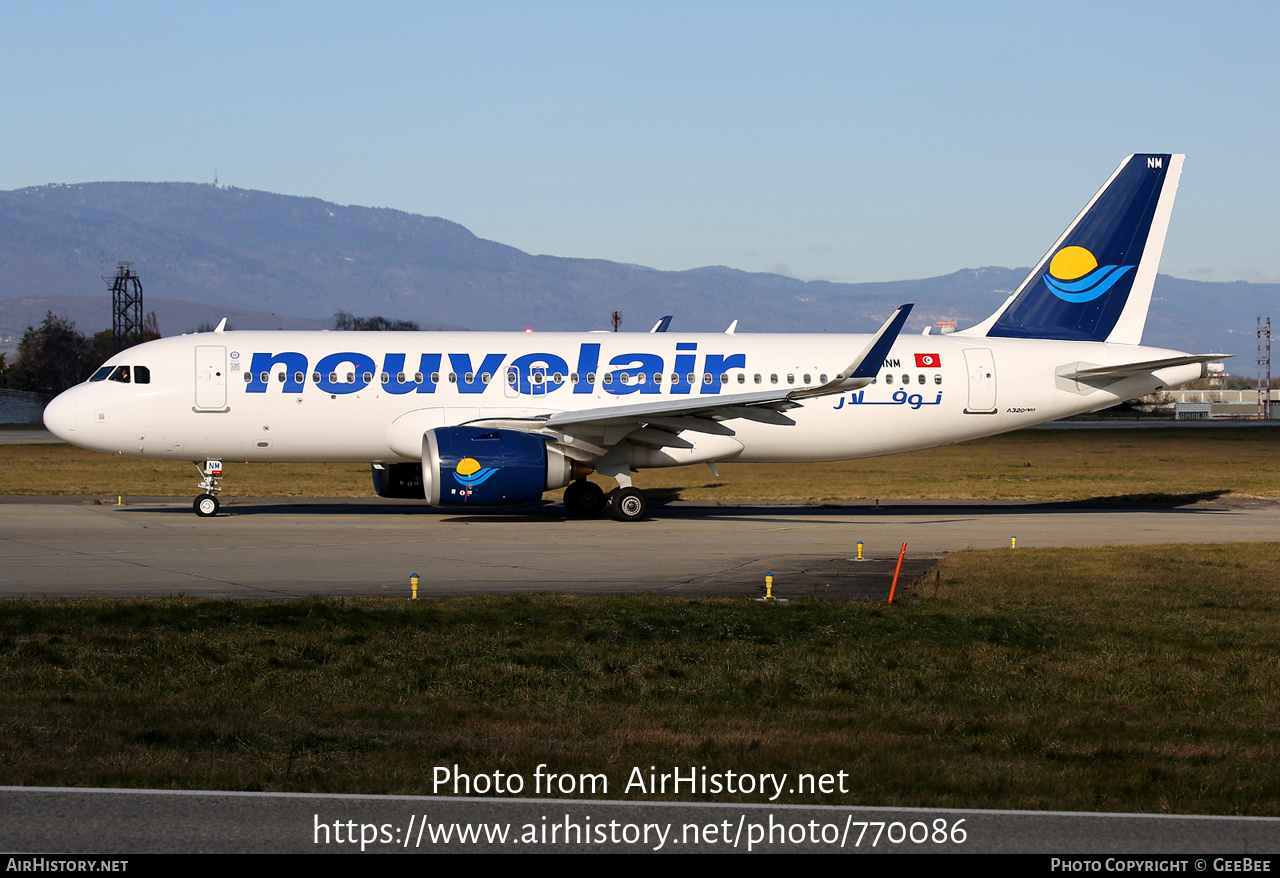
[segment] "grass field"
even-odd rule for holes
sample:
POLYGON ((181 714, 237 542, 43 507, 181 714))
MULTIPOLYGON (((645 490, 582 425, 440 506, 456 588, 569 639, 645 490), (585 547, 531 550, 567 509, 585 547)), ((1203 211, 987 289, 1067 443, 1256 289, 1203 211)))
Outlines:
MULTIPOLYGON (((635 483, 650 492, 653 500, 750 500, 824 503, 864 499, 947 499, 1078 500, 1096 498, 1211 499, 1221 497, 1280 498, 1280 430, 1260 428, 1173 428, 1118 430, 1030 430, 908 454, 854 461, 807 464, 721 464, 719 478, 704 466, 641 471, 635 483)), ((0 494, 50 494, 194 496, 197 475, 190 463, 117 458, 64 445, 0 446, 0 494)), ((247 464, 226 460, 225 496, 372 497, 369 466, 344 464, 247 464)))
MULTIPOLYGON (((194 600, 5 602, 0 620, 0 784, 428 794, 434 767, 455 764, 468 771, 606 773, 615 799, 632 766, 706 766, 708 771, 848 773, 851 793, 783 800, 845 804, 1278 815, 1280 807, 1280 543, 1018 551, 952 554, 895 607, 802 601, 772 607, 744 601, 539 595, 422 601, 199 602, 194 600)), ((703 467, 641 472, 637 481, 657 499, 838 501, 864 499, 1280 498, 1280 431, 1253 428, 1028 431, 908 455, 834 464, 722 465, 719 479, 703 467)), ((196 474, 190 464, 127 460, 53 445, 0 447, 0 493, 191 496, 196 474)), ((228 463, 230 496, 370 496, 368 467, 228 463)))
POLYGON ((0 784, 106 786, 429 794, 432 768, 456 764, 466 773, 519 772, 529 779, 539 762, 558 772, 606 773, 616 799, 632 766, 706 766, 708 771, 848 772, 850 793, 783 800, 851 804, 1280 815, 1280 544, 970 552, 953 555, 894 607, 802 601, 771 606, 745 601, 539 595, 422 601, 197 602, 192 600, 7 602, 0 617, 0 784))

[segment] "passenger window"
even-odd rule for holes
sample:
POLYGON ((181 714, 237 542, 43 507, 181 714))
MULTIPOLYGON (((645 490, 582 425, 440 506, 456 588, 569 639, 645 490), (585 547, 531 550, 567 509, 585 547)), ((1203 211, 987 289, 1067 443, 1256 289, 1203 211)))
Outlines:
POLYGON ((795 383, 795 377, 793 373, 788 373, 786 377, 787 381, 787 384, 791 385, 795 383))
POLYGON ((329 375, 329 383, 333 384, 337 382, 338 376, 336 372, 330 372, 329 375))
POLYGON ((245 382, 248 383, 252 382, 253 378, 252 373, 246 372, 244 375, 245 382))
POLYGON ((371 382, 373 378, 372 374, 368 372, 362 373, 362 383, 367 384, 371 382))
MULTIPOLYGON (((820 384, 824 384, 828 383, 827 375, 824 373, 819 375, 819 380, 820 384)), ((874 383, 874 378, 873 381, 874 383)))
POLYGON ((926 376, 923 374, 918 374, 918 383, 922 385, 926 384, 926 376))
POLYGON ((737 380, 739 384, 745 383, 745 373, 738 373, 737 380))
POLYGON ((303 372, 299 371, 294 373, 294 382, 300 384, 303 382, 305 377, 303 372))
POLYGON ((456 373, 450 372, 447 377, 449 383, 456 383, 457 379, 456 373))
POLYGON ((440 373, 436 372, 432 372, 430 377, 430 381, 434 386, 440 382, 440 373))
POLYGON ((762 384, 762 375, 757 372, 754 376, 754 384, 762 384))
POLYGON ((612 383, 613 373, 606 373, 603 378, 603 384, 608 385, 612 383))
POLYGON ((512 370, 507 373, 507 381, 508 385, 513 387, 517 384, 518 380, 518 376, 516 371, 512 370))
POLYGON ((148 367, 142 366, 134 367, 134 383, 141 384, 150 384, 150 372, 148 367))
POLYGON ((405 378, 405 373, 397 373, 396 380, 396 384, 402 384, 406 383, 405 378))
POLYGON ((481 374, 481 379, 482 383, 486 384, 490 383, 491 379, 491 373, 486 372, 481 374))
POLYGON ((590 385, 594 385, 596 381, 596 375, 593 371, 587 374, 587 383, 590 385))
POLYGON ((465 373, 464 379, 465 383, 469 384, 473 384, 475 379, 474 373, 465 373))
POLYGON ((312 377, 313 383, 319 383, 321 379, 321 376, 319 372, 313 372, 312 377))
POLYGON ((576 384, 579 382, 579 373, 574 372, 570 374, 570 379, 571 383, 576 384))
POLYGON ((417 371, 414 375, 414 383, 420 385, 423 383, 424 377, 423 373, 417 371))
POLYGON ((264 384, 268 383, 270 378, 269 373, 264 371, 260 373, 260 383, 264 384))
POLYGON ((703 385, 709 385, 713 382, 713 378, 711 373, 704 373, 703 378, 703 385))
POLYGON ((942 382, 942 378, 941 374, 935 374, 934 378, 935 384, 940 385, 942 382))
POLYGON ((728 373, 721 373, 720 380, 722 384, 728 383, 729 379, 728 373))
POLYGON ((695 373, 687 373, 686 378, 686 384, 693 385, 696 381, 696 377, 695 373))
POLYGON ((886 385, 891 385, 894 383, 892 374, 886 374, 886 385))
POLYGON ((553 383, 558 385, 563 384, 564 378, 562 373, 557 372, 553 374, 552 379, 553 383))
POLYGON ((652 377, 654 384, 662 384, 662 373, 654 373, 652 377))
POLYGON ((770 375, 770 384, 778 384, 778 374, 774 373, 770 375))
POLYGON ((905 386, 910 384, 910 376, 907 374, 902 374, 902 382, 905 386))
POLYGON ((286 380, 286 372, 279 372, 276 377, 279 383, 284 383, 286 380))
POLYGON ((383 385, 390 383, 390 377, 388 373, 382 372, 380 375, 380 383, 385 384, 383 385))
POLYGON ((810 374, 805 374, 803 377, 803 384, 807 385, 811 384, 811 378, 810 374))
POLYGON ((680 382, 679 373, 672 373, 671 378, 671 384, 679 384, 680 382))

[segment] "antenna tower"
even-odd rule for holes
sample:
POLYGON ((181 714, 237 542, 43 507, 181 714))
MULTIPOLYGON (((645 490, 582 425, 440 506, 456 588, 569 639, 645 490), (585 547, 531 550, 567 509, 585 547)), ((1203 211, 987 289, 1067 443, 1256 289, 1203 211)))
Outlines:
POLYGON ((1270 409, 1271 361, 1270 355, 1271 343, 1271 322, 1269 317, 1265 318, 1259 317, 1257 325, 1258 351, 1258 409, 1257 418, 1261 420, 1269 420, 1271 415, 1270 409))
POLYGON ((619 327, 622 321, 622 315, 620 311, 613 311, 611 319, 614 333, 619 332, 619 327))
POLYGON ((113 321, 112 328, 115 353, 138 343, 142 340, 143 320, 142 313, 143 293, 139 278, 131 269, 134 261, 122 261, 117 263, 118 267, 111 287, 113 302, 113 321))

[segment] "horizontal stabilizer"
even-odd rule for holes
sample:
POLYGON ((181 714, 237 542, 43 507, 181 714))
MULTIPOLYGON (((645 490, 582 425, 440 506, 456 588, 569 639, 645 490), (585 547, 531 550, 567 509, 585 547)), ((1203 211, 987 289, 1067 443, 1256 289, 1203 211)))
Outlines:
POLYGON ((1166 368, 1221 360, 1233 355, 1214 353, 1213 354, 1191 355, 1117 365, 1081 368, 1059 373, 1059 377, 1075 380, 1113 380, 1143 375, 1166 368))

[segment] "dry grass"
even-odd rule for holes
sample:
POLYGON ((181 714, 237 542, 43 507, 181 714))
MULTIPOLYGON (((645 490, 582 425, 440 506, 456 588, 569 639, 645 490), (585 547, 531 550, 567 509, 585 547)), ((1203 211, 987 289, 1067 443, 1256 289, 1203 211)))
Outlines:
MULTIPOLYGON (((636 483, 658 499, 835 502, 868 499, 1078 500, 1102 497, 1212 498, 1237 497, 1280 499, 1280 430, 1257 428, 1181 428, 1118 430, 1031 430, 914 453, 856 461, 812 464, 721 464, 719 478, 703 466, 639 472, 636 483)), ((189 496, 195 494, 196 471, 189 463, 131 460, 58 445, 0 446, 0 494, 53 494, 189 496)), ((246 464, 228 460, 224 486, 230 496, 368 497, 373 494, 368 466, 345 464, 246 464)))

